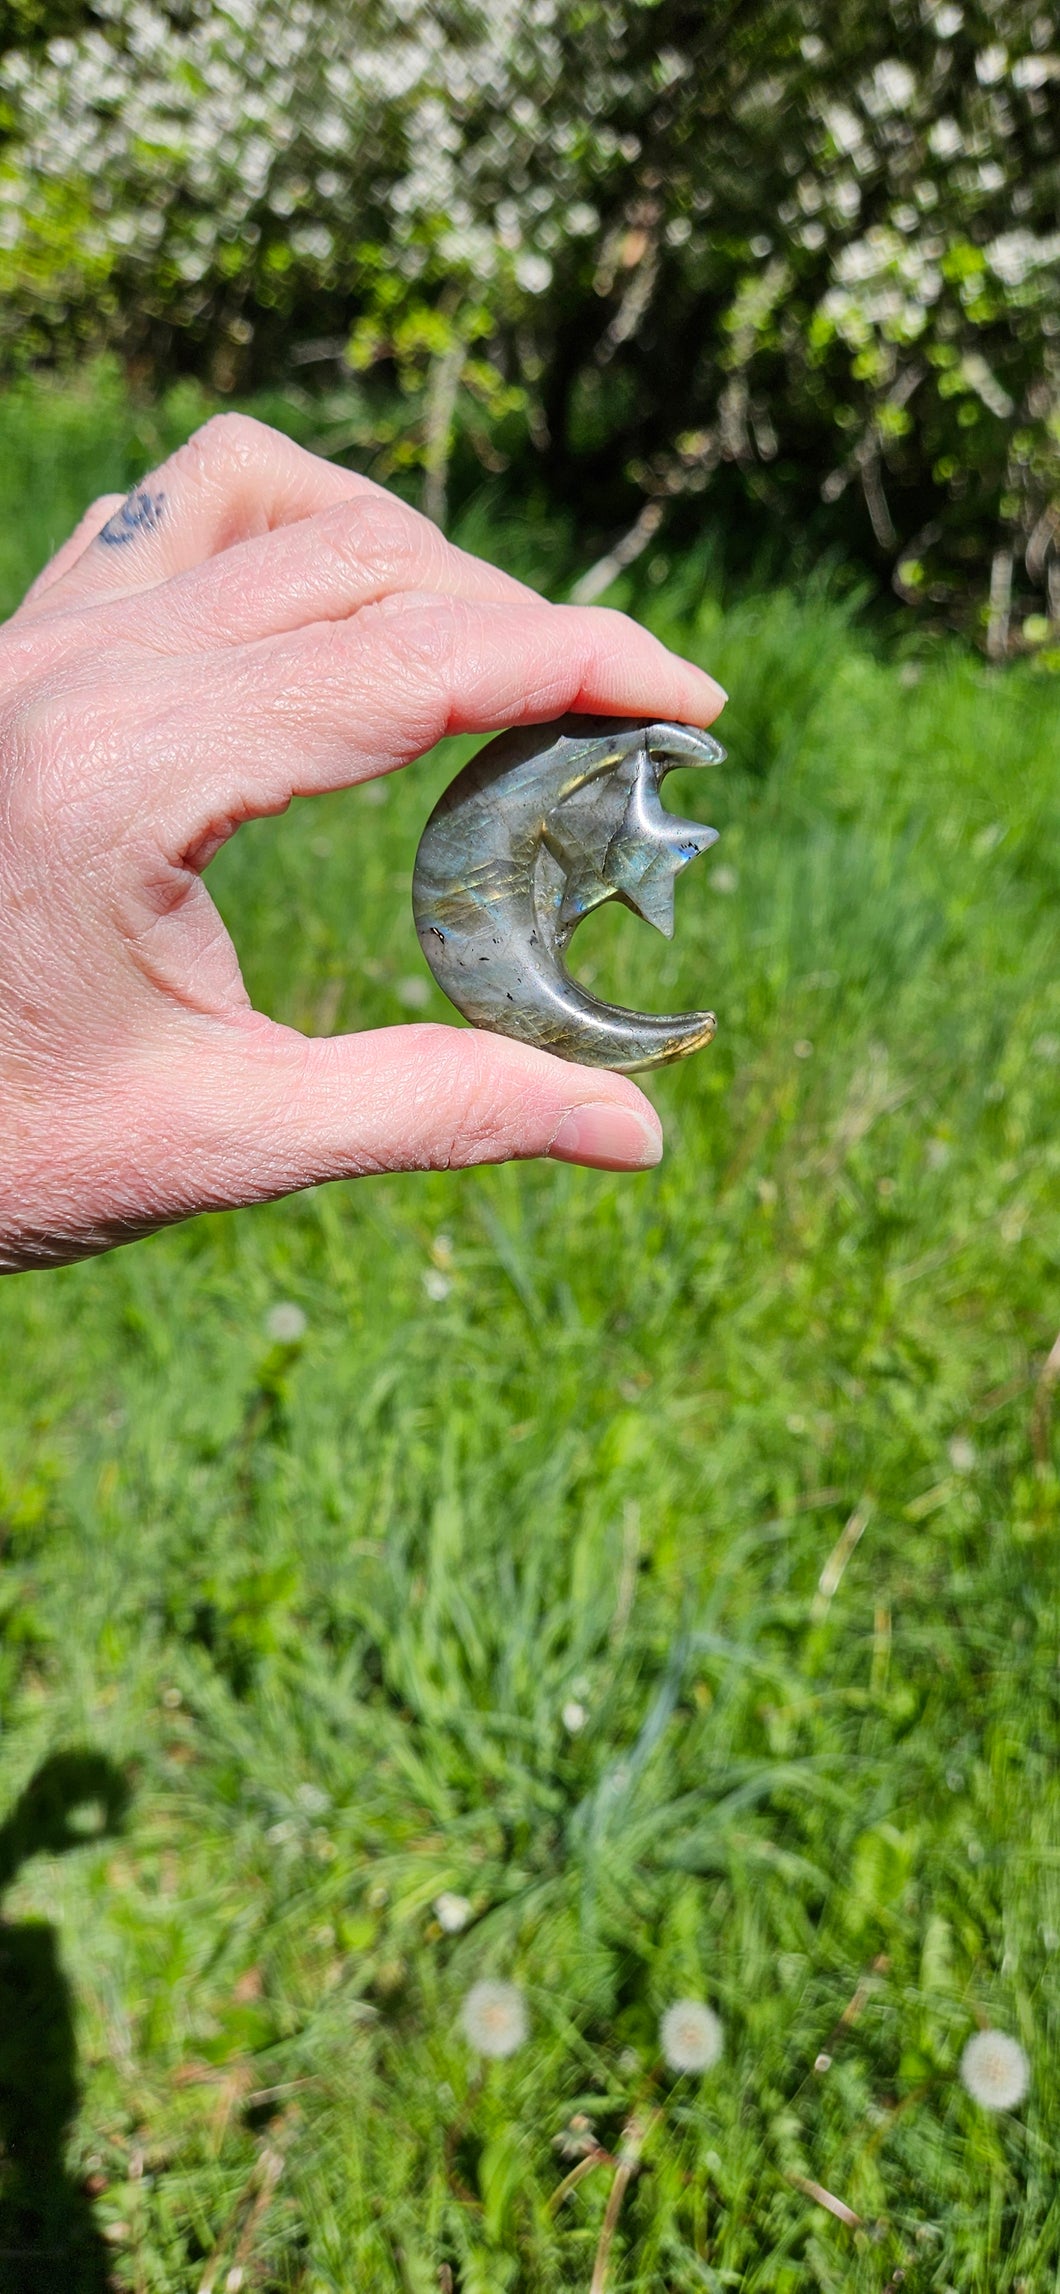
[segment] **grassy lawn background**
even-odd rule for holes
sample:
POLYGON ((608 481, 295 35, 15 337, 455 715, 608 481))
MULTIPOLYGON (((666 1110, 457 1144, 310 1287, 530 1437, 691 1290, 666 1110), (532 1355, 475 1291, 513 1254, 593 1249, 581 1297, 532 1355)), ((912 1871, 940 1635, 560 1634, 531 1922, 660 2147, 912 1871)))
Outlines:
MULTIPOLYGON (((36 2210, 0 2178, 0 2285, 198 2294, 545 2294, 545 2290, 1052 2289, 1060 2285, 1060 1804, 1056 1449, 1041 1370, 1060 1323, 1060 781, 1056 678, 939 651, 887 660, 828 587, 720 601, 709 559, 648 568, 637 606, 727 683, 730 765, 673 793, 724 833, 680 888, 673 944, 611 910, 579 934, 580 972, 602 992, 660 1008, 714 1004, 721 1024, 711 1052, 650 1082, 669 1138, 660 1172, 632 1181, 547 1166, 339 1185, 269 1209, 206 1219, 91 1265, 8 1281, 0 1291, 0 1513, 4 1534, 0 1874, 0 2135, 36 2130, 36 2210), (1018 2036, 1033 2067, 1027 2103, 994 2117, 970 2101, 955 2066, 977 2023, 1018 2036), (531 2034, 507 2063, 479 2066, 458 2025, 462 1997, 485 1974, 525 1987, 531 2034), (660 2067, 659 2011, 690 1993, 718 2009, 726 2052, 702 2079, 660 2067), (579 2113, 607 2155, 557 2198, 576 2161, 579 2113), (471 1899, 465 1931, 446 1935, 432 1908, 443 1889, 471 1899), (303 1310, 301 1337, 268 1335, 278 1303, 303 1310), (634 2127, 640 2166, 616 2185, 615 2155, 634 2127)), ((243 833, 209 871, 258 1002, 312 1032, 449 1014, 419 959, 407 894, 418 829, 462 751, 454 746, 395 782, 308 803, 243 833)), ((94 492, 131 478, 195 410, 137 419, 102 385, 79 400, 25 396, 0 409, 5 606, 94 492)), ((570 541, 482 506, 460 535, 541 581, 560 577, 570 541)))

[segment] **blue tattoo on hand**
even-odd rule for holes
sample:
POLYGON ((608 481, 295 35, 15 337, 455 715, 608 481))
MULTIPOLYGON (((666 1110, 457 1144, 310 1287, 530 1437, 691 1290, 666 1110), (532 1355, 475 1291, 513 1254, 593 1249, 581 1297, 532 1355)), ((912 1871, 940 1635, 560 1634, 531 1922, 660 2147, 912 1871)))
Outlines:
POLYGON ((106 523, 97 538, 107 546, 121 547, 134 540, 140 535, 156 531, 161 523, 166 497, 163 491, 152 495, 143 488, 135 488, 106 523))

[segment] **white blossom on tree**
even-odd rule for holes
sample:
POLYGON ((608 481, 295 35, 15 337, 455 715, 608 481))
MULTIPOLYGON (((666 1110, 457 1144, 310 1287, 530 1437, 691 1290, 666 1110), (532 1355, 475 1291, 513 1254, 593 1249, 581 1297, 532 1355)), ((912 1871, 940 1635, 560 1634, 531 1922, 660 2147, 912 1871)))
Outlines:
POLYGON ((173 341, 223 389, 327 356, 407 393, 407 419, 378 427, 382 473, 420 461, 439 505, 454 424, 487 446, 490 426, 516 420, 569 493, 587 425, 631 506, 707 491, 727 469, 747 505, 863 523, 902 596, 946 614, 987 593, 1000 561, 1013 564, 1008 629, 1021 593, 1060 620, 1060 412, 1059 57, 1038 0, 993 0, 987 16, 909 1, 804 0, 800 41, 780 0, 754 0, 733 38, 671 0, 255 0, 94 0, 90 15, 70 0, 72 28, 0 56, 0 102, 8 116, 0 181, 0 357, 103 342, 162 359, 173 341))

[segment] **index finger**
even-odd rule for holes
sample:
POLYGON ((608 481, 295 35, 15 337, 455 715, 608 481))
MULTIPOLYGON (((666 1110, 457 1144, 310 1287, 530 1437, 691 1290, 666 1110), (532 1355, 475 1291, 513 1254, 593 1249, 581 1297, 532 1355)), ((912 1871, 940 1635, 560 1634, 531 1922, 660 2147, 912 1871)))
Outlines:
POLYGON ((640 716, 704 725, 718 716, 726 695, 712 678, 625 616, 606 609, 414 596, 367 607, 355 617, 196 660, 193 710, 189 711, 187 667, 173 662, 154 665, 149 688, 140 681, 140 711, 129 769, 143 775, 144 726, 151 726, 152 802, 179 857, 215 850, 238 821, 283 809, 292 797, 324 793, 403 766, 448 735, 551 720, 570 711, 591 715, 640 716))

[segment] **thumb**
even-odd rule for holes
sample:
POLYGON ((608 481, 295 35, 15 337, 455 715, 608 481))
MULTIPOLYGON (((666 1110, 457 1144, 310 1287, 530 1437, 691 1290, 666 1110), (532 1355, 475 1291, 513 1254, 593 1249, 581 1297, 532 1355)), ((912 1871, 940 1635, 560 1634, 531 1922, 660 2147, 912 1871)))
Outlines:
POLYGON ((607 1071, 581 1068, 511 1040, 439 1025, 408 1026, 331 1039, 309 1039, 249 1011, 224 1020, 185 1013, 146 1050, 95 1075, 72 1073, 65 1093, 49 1097, 47 1152, 33 1147, 39 1125, 33 1109, 14 1110, 15 1144, 24 1135, 29 1148, 0 1169, 0 1271, 62 1262, 92 1254, 197 1213, 268 1200, 322 1181, 388 1171, 447 1168, 543 1155, 614 1170, 650 1168, 662 1155, 661 1127, 650 1104, 629 1080, 607 1071))
MULTIPOLYGON (((350 1179, 388 1170, 456 1170, 469 1163, 505 1163, 524 1156, 548 1156, 605 1170, 648 1170, 663 1155, 663 1133, 653 1106, 629 1079, 598 1067, 575 1067, 529 1045, 468 1028, 376 1028, 367 1034, 309 1038, 254 1013, 212 1025, 191 1056, 165 1062, 165 1078, 155 1078, 167 1107, 161 1128, 171 1158, 174 1199, 162 1218, 268 1200, 329 1179, 350 1179)), ((156 1172, 156 1184, 167 1194, 163 1172, 156 1172)))
POLYGON ((410 1169, 440 1169, 542 1156, 613 1170, 650 1168, 662 1157, 662 1128, 651 1104, 630 1080, 608 1071, 576 1066, 508 1038, 436 1024, 411 1025, 334 1038, 310 1039, 255 1016, 240 1024, 241 1054, 232 1043, 214 1071, 210 1127, 219 1127, 220 1170, 229 1203, 263 1199, 327 1179, 410 1169))

